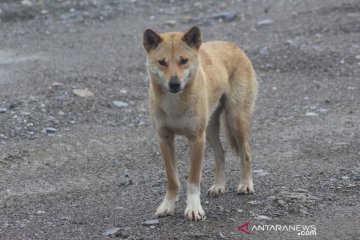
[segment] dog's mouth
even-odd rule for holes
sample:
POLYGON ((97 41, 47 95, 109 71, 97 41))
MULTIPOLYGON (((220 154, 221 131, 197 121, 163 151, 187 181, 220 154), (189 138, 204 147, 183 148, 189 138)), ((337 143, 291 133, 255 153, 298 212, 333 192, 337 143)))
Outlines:
POLYGON ((182 89, 173 90, 175 89, 169 89, 168 91, 173 94, 177 94, 182 92, 184 90, 182 89))

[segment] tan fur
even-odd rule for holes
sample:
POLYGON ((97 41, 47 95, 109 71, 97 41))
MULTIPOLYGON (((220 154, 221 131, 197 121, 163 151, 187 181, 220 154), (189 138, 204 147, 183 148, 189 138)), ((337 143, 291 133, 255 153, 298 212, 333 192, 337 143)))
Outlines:
POLYGON ((148 29, 144 34, 144 46, 147 52, 147 67, 150 81, 149 96, 150 112, 154 126, 159 135, 161 153, 164 160, 168 181, 167 193, 163 202, 156 212, 157 216, 173 215, 180 188, 176 165, 174 142, 174 135, 178 134, 186 136, 189 140, 191 161, 188 183, 188 200, 185 215, 191 220, 199 220, 205 214, 198 200, 206 137, 215 154, 216 170, 214 185, 209 189, 209 195, 216 196, 225 193, 224 153, 219 140, 220 116, 224 115, 224 123, 230 143, 241 159, 241 175, 237 193, 252 193, 253 189, 249 135, 250 123, 257 91, 257 84, 254 70, 250 61, 242 50, 231 42, 214 41, 201 44, 201 32, 196 26, 185 33, 180 32, 157 34, 148 29), (179 80, 180 92, 171 94, 170 80, 175 77, 179 80), (185 64, 180 63, 182 59, 188 59, 185 64))

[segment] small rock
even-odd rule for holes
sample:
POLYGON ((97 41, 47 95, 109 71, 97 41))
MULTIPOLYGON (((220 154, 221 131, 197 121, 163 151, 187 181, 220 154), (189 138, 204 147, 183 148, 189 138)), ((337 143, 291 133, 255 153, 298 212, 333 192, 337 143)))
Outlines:
POLYGON ((0 107, 0 113, 6 113, 8 109, 6 108, 0 107))
POLYGON ((253 170, 253 173, 260 176, 264 176, 270 174, 262 169, 260 169, 256 170, 257 169, 253 170))
POLYGON ((121 108, 129 106, 128 105, 128 103, 121 101, 113 101, 113 105, 116 107, 121 108))
POLYGON ((359 175, 352 177, 352 180, 356 181, 360 181, 360 175, 359 175))
POLYGON ((272 220, 272 218, 264 215, 259 215, 255 217, 257 218, 255 219, 262 220, 272 220))
POLYGON ((35 213, 38 215, 43 214, 47 213, 46 212, 42 210, 39 210, 35 213))
POLYGON ((318 114, 314 112, 306 112, 305 116, 318 116, 318 114))
POLYGON ((160 223, 161 222, 157 219, 148 219, 150 220, 145 220, 147 221, 143 222, 143 226, 145 226, 156 225, 160 223))
POLYGON ((310 213, 303 209, 300 209, 300 213, 303 215, 310 215, 310 213))
POLYGON ((285 42, 286 45, 291 46, 296 46, 296 45, 293 40, 289 39, 288 38, 285 42))
POLYGON ((308 190, 304 189, 300 189, 302 188, 295 190, 295 192, 302 193, 308 193, 308 190))
POLYGON ((164 22, 164 25, 171 27, 174 27, 176 25, 176 21, 174 20, 168 20, 164 22))
POLYGON ((94 93, 90 91, 87 89, 74 89, 73 91, 74 95, 81 97, 90 97, 94 96, 94 93))
POLYGON ((278 199, 280 200, 277 200, 278 205, 284 208, 287 208, 287 204, 284 200, 278 199))
POLYGON ((63 86, 63 84, 58 82, 54 82, 51 86, 53 88, 57 88, 61 86, 63 86))
POLYGON ((322 200, 320 197, 314 196, 309 196, 308 199, 311 200, 319 201, 322 200))
MULTIPOLYGON (((128 238, 130 236, 130 232, 131 228, 130 227, 126 227, 122 230, 124 231, 121 231, 121 237, 124 238, 128 238)), ((116 236, 118 236, 117 233, 116 236)))
POLYGON ((329 109, 321 108, 320 107, 319 112, 324 113, 325 113, 329 111, 329 109))
POLYGON ((28 7, 32 7, 33 3, 29 0, 22 0, 21 3, 23 6, 28 7))
POLYGON ((106 230, 105 231, 103 234, 105 236, 114 236, 120 233, 121 235, 120 229, 121 231, 121 228, 115 227, 111 228, 110 228, 106 230))
POLYGON ((225 12, 220 12, 222 13, 217 13, 212 15, 208 18, 213 19, 221 20, 225 22, 229 22, 233 21, 237 18, 238 14, 237 13, 225 12))
POLYGON ((272 24, 273 22, 273 20, 271 19, 262 19, 264 20, 260 20, 256 22, 256 27, 260 27, 272 24))
POLYGON ((255 201, 249 201, 248 203, 252 205, 261 205, 262 203, 262 202, 254 200, 255 201))
POLYGON ((267 197, 268 200, 273 201, 277 199, 278 198, 274 195, 267 197))
POLYGON ((56 133, 57 131, 57 129, 56 128, 48 127, 43 130, 47 133, 56 133))

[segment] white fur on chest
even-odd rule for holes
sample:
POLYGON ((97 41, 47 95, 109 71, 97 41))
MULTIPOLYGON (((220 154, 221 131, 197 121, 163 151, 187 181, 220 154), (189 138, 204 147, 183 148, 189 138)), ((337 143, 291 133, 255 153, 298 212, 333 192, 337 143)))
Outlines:
POLYGON ((178 95, 167 95, 158 107, 160 108, 163 113, 158 119, 157 118, 155 124, 157 129, 166 128, 171 130, 178 134, 182 134, 186 132, 192 132, 196 131, 197 127, 197 116, 193 110, 194 106, 183 104, 185 103, 181 102, 180 94, 178 95))

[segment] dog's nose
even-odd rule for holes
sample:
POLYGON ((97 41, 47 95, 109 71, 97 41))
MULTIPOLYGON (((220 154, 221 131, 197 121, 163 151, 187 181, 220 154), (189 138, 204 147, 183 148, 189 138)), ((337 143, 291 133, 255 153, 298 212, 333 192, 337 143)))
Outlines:
POLYGON ((181 84, 181 83, 178 78, 177 76, 172 76, 174 77, 171 77, 169 84, 170 91, 174 93, 175 93, 179 92, 181 84))

